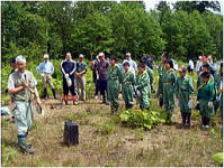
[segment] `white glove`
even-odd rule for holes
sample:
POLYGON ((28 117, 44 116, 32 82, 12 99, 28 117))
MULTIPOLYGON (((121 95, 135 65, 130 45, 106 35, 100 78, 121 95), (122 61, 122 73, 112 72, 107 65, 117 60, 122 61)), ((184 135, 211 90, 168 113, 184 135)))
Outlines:
POLYGON ((44 77, 44 73, 41 73, 41 77, 44 77))
POLYGON ((68 78, 69 76, 69 74, 65 74, 65 78, 68 78))
POLYGON ((208 107, 211 108, 213 107, 213 102, 211 101, 209 102, 208 103, 208 107))
POLYGON ((188 108, 191 109, 193 108, 193 105, 192 100, 189 100, 188 103, 188 108))

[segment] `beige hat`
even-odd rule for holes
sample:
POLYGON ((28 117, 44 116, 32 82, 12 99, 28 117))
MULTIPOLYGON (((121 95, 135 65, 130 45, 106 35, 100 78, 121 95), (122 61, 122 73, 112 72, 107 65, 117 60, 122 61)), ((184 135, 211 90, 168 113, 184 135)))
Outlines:
POLYGON ((129 52, 125 54, 127 55, 125 56, 131 56, 131 53, 129 52))
POLYGON ((85 55, 81 54, 80 53, 79 58, 84 58, 84 56, 85 55))
POLYGON ((103 52, 100 52, 98 56, 101 57, 101 56, 105 56, 103 52))
POLYGON ((48 54, 44 54, 44 59, 49 59, 49 55, 48 54))
POLYGON ((20 55, 16 57, 16 63, 21 62, 22 63, 26 63, 26 58, 21 55, 20 55))

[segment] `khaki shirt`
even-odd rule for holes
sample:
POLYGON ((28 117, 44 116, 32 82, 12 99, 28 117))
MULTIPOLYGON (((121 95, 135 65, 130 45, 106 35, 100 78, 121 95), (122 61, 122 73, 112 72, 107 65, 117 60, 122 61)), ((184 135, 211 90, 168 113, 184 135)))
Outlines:
MULTIPOLYGON (((10 75, 8 81, 8 89, 10 90, 18 87, 22 85, 23 85, 24 82, 28 83, 28 87, 31 89, 34 89, 36 87, 37 83, 37 82, 32 73, 28 71, 23 72, 25 73, 21 73, 17 71, 11 74, 10 75)), ((16 94, 12 94, 12 96, 13 100, 18 101, 28 101, 33 99, 34 97, 34 96, 27 87, 26 89, 25 89, 21 91, 16 94)))

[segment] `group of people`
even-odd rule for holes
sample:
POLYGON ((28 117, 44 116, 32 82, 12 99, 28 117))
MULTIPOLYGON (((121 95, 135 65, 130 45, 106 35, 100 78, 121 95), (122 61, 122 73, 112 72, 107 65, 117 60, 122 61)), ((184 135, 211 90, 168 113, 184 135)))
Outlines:
POLYGON ((183 125, 187 124, 188 127, 190 127, 191 115, 191 110, 193 107, 193 100, 192 93, 197 93, 196 105, 196 109, 200 111, 202 124, 202 127, 207 128, 209 127, 211 117, 213 116, 219 108, 222 115, 223 87, 223 63, 220 63, 220 69, 215 69, 211 60, 211 56, 206 57, 204 56, 202 57, 200 56, 196 66, 197 70, 196 71, 198 75, 197 84, 197 88, 195 91, 191 77, 187 75, 187 70, 191 73, 193 70, 192 65, 187 68, 185 66, 181 66, 179 70, 179 77, 176 77, 176 72, 171 68, 173 67, 172 62, 171 63, 165 54, 162 58, 162 64, 159 69, 159 74, 160 76, 159 81, 159 85, 158 94, 160 98, 160 102, 164 103, 166 111, 169 112, 167 120, 170 121, 173 110, 175 105, 174 100, 174 95, 179 100, 179 104, 183 125), (198 65, 198 63, 199 62, 202 64, 198 65), (167 67, 167 63, 169 64, 167 67))
MULTIPOLYGON (((197 92, 194 88, 193 82, 190 76, 187 75, 188 67, 182 65, 178 70, 174 69, 174 65, 173 60, 166 54, 162 54, 161 63, 157 66, 159 78, 156 96, 159 98, 160 106, 163 107, 167 114, 166 122, 171 124, 172 116, 175 106, 175 97, 179 102, 180 109, 182 120, 182 125, 190 128, 191 124, 191 111, 193 107, 193 101, 192 92, 197 94, 197 107, 202 117, 202 127, 207 128, 209 127, 211 117, 219 108, 222 114, 223 84, 223 63, 220 64, 219 70, 213 68, 212 63, 206 60, 200 66, 198 73, 197 88, 197 92)), ((109 60, 106 59, 105 55, 102 51, 89 65, 93 75, 93 80, 96 89, 95 94, 96 98, 100 94, 102 97, 103 103, 111 106, 111 114, 117 114, 119 106, 118 96, 121 92, 122 94, 126 109, 132 109, 134 104, 134 98, 138 102, 139 106, 142 110, 150 110, 150 105, 151 93, 155 91, 153 85, 154 80, 153 67, 153 59, 143 56, 138 64, 133 60, 130 53, 126 53, 124 61, 119 62, 116 57, 111 56, 109 60)), ((11 102, 16 105, 13 112, 17 129, 18 141, 18 145, 23 151, 31 154, 34 153, 32 146, 27 144, 26 139, 29 131, 32 125, 32 102, 35 98, 37 104, 41 106, 41 101, 36 87, 37 82, 32 73, 26 69, 26 59, 20 55, 12 62, 13 68, 8 80, 8 91, 11 97, 11 102)), ((65 57, 60 66, 63 77, 63 95, 62 99, 65 104, 68 104, 69 96, 70 91, 72 103, 77 104, 79 100, 86 101, 86 79, 85 75, 87 71, 87 65, 84 61, 84 55, 80 54, 77 63, 72 59, 72 55, 68 52, 65 57)), ((49 59, 49 54, 44 54, 44 61, 39 64, 36 69, 37 73, 41 75, 43 83, 43 97, 48 98, 47 86, 50 85, 54 98, 57 99, 55 88, 51 78, 55 68, 49 59)))

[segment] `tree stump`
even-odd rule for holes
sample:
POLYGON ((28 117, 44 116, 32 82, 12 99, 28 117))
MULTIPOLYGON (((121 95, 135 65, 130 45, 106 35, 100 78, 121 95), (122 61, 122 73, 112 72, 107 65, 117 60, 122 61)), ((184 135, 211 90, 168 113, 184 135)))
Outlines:
POLYGON ((78 125, 74 123, 70 120, 71 121, 66 121, 64 125, 64 143, 69 146, 79 144, 79 132, 78 125))

